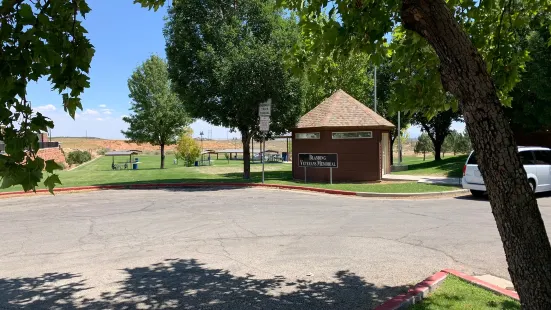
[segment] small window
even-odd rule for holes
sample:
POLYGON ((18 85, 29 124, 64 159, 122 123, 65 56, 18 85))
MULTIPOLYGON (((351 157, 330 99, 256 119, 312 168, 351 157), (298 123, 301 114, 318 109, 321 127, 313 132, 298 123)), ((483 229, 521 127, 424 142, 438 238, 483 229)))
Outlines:
POLYGON ((357 139, 372 138, 372 132, 370 131, 360 131, 356 132, 333 132, 332 135, 332 139, 357 139))
POLYGON ((521 151, 523 152, 519 152, 520 160, 521 158, 521 163, 524 165, 534 165, 535 163, 535 162, 532 151, 521 151))
POLYGON ((477 165, 477 161, 474 151, 469 158, 467 164, 470 165, 477 165))
POLYGON ((318 132, 312 132, 310 133, 296 133, 295 136, 296 139, 320 139, 320 133, 318 132))
POLYGON ((551 165, 551 151, 545 151, 541 150, 543 151, 534 151, 535 159, 535 164, 538 165, 551 165))

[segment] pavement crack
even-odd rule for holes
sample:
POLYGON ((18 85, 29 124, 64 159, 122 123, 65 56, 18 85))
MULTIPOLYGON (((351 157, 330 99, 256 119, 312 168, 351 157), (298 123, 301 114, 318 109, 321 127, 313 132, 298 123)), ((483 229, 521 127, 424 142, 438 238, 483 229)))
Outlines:
POLYGON ((429 231, 434 230, 445 227, 451 224, 451 222, 449 222, 447 223, 442 225, 434 226, 436 227, 425 228, 418 230, 410 232, 403 236, 396 239, 394 240, 398 241, 406 238, 413 234, 419 233, 421 232, 425 232, 429 231))
POLYGON ((425 214, 418 213, 406 211, 402 209, 404 207, 399 207, 393 206, 392 208, 397 211, 402 213, 419 216, 431 218, 440 220, 444 220, 449 221, 449 218, 445 218, 433 216, 425 214))
POLYGON ((256 237, 258 237, 258 235, 250 230, 242 226, 234 219, 231 221, 239 228, 251 234, 256 237))

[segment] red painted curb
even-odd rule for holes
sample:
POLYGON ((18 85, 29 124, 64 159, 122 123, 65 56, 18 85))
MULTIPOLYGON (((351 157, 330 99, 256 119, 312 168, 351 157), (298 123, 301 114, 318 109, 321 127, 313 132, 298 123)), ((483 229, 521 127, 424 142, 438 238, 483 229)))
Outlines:
POLYGON ((450 274, 463 279, 485 289, 490 290, 520 301, 518 293, 513 291, 507 290, 486 282, 474 277, 455 270, 449 269, 444 269, 443 271, 450 274))
MULTIPOLYGON (((260 187, 295 190, 318 192, 330 194, 341 195, 356 196, 357 192, 326 189, 318 188, 287 185, 251 183, 150 183, 146 184, 111 185, 88 186, 76 187, 56 188, 54 192, 68 192, 94 190, 123 189, 136 189, 159 188, 185 188, 208 187, 260 187)), ((16 196, 29 194, 33 194, 35 192, 28 192, 19 191, 15 192, 0 192, 0 196, 16 196)), ((48 189, 40 189, 35 191, 38 193, 48 193, 48 189)))
POLYGON ((404 309, 409 306, 423 299, 428 293, 434 289, 446 278, 447 274, 446 272, 441 271, 427 278, 423 281, 414 286, 413 288, 409 289, 407 293, 399 295, 387 301, 375 308, 375 310, 389 310, 404 309))
POLYGON ((445 269, 431 276, 414 286, 413 288, 409 289, 407 293, 396 296, 375 308, 375 310, 391 310, 406 309, 411 305, 419 302, 432 291, 437 288, 440 283, 446 278, 449 273, 477 286, 514 299, 519 301, 519 297, 517 293, 512 291, 506 290, 461 272, 451 269, 445 269))

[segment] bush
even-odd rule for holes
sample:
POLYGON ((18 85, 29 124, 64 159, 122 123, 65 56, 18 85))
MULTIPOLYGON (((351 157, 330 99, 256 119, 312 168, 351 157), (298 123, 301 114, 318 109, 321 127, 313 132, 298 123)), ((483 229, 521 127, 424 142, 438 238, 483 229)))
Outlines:
POLYGON ((99 149, 95 152, 99 155, 105 155, 105 154, 107 151, 107 149, 105 148, 101 148, 99 149))
POLYGON ((176 153, 176 157, 183 160, 186 166, 192 166, 196 160, 201 154, 201 150, 197 142, 192 138, 193 132, 190 128, 186 128, 183 132, 178 142, 176 153))
POLYGON ((66 158, 67 163, 71 165, 80 164, 91 160, 91 156, 90 152, 77 150, 69 153, 66 158))

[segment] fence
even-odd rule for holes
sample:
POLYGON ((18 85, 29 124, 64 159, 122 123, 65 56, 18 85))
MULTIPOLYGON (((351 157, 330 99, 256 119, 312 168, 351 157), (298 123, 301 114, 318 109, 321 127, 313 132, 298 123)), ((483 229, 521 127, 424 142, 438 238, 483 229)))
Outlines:
POLYGON ((59 142, 39 142, 39 147, 40 149, 49 148, 58 148, 59 146, 59 142))
MULTIPOLYGON (((52 148, 58 148, 59 146, 59 142, 39 142, 39 149, 52 148)), ((0 143, 0 152, 5 152, 5 143, 1 142, 0 143)))

